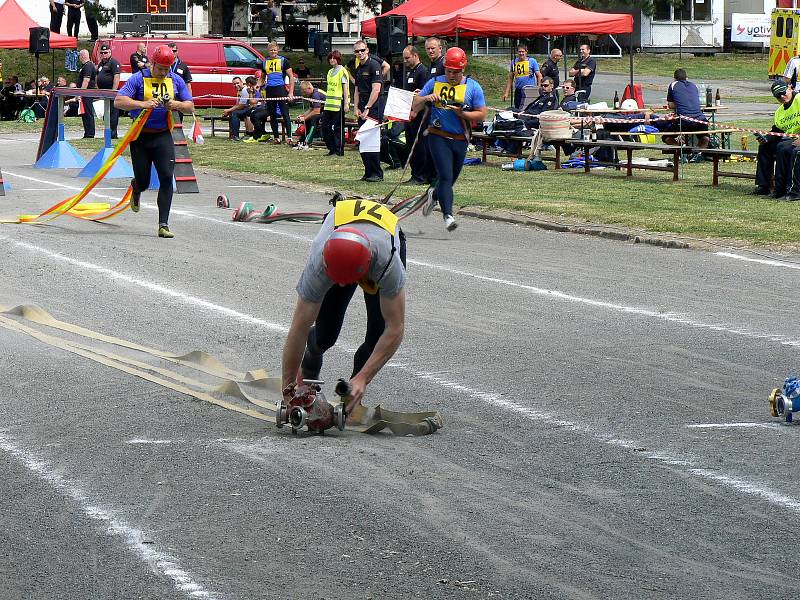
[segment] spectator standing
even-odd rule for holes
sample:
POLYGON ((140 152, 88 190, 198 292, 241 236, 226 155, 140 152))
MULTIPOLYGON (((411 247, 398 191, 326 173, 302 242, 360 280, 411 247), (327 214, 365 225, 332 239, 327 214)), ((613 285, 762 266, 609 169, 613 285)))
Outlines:
POLYGON ((56 33, 60 34, 60 30, 65 10, 65 0, 50 0, 50 10, 51 14, 50 25, 50 31, 56 33))
POLYGON ((798 77, 798 73, 800 70, 800 56, 794 56, 788 62, 783 75, 784 81, 790 84, 794 90, 798 77))
MULTIPOLYGON (((686 71, 680 67, 674 71, 674 81, 668 86, 667 101, 669 107, 673 109, 679 118, 669 123, 669 131, 690 133, 697 131, 708 131, 708 123, 700 105, 698 89, 694 83, 688 80, 686 71), (690 120, 683 118, 687 116, 690 120)), ((698 140, 697 144, 699 148, 707 148, 711 139, 708 133, 697 135, 698 140)), ((678 136, 664 136, 664 142, 670 144, 677 144, 678 136)), ((693 160, 698 161, 702 160, 702 154, 698 153, 693 160)))
POLYGON ((279 48, 276 42, 271 42, 268 46, 268 55, 264 62, 263 73, 264 79, 259 83, 263 85, 266 94, 267 102, 266 107, 268 111, 275 144, 281 144, 278 127, 279 110, 286 136, 291 136, 291 123, 288 105, 286 98, 290 101, 294 101, 294 91, 295 77, 288 60, 279 54, 279 48), (282 98, 279 100, 270 100, 270 98, 282 98))
POLYGON ((555 89, 558 89, 560 85, 560 76, 558 64, 563 58, 563 51, 557 48, 553 48, 548 59, 545 61, 541 67, 541 71, 542 79, 549 77, 553 80, 555 89))
POLYGON ((597 68, 596 61, 591 55, 591 50, 588 44, 581 44, 579 51, 580 55, 579 58, 568 72, 570 77, 574 78, 576 86, 576 93, 580 102, 589 102, 590 100, 593 81, 595 76, 597 68))
POLYGON ((328 53, 328 62, 331 67, 327 74, 326 100, 323 109, 321 121, 321 133, 328 151, 328 155, 344 156, 344 143, 343 136, 344 116, 349 110, 349 79, 347 71, 342 65, 342 54, 337 50, 328 53))
MULTIPOLYGON (((383 120, 384 100, 382 89, 384 80, 382 62, 370 56, 368 47, 365 41, 359 40, 354 45, 354 52, 359 63, 355 74, 356 84, 354 101, 355 107, 355 112, 360 128, 369 118, 379 123, 383 120)), ((366 170, 361 180, 369 182, 379 182, 383 180, 383 173, 380 162, 380 151, 376 152, 361 152, 361 158, 366 170)))
MULTIPOLYGON (((406 126, 406 143, 409 151, 412 151, 409 158, 411 170, 411 176, 407 183, 414 185, 424 185, 428 183, 428 171, 426 165, 426 154, 424 141, 419 133, 425 114, 424 110, 419 113, 412 113, 412 118, 406 126)), ((421 62, 417 49, 412 45, 408 45, 403 51, 403 59, 406 71, 405 80, 403 84, 403 89, 419 93, 430 78, 428 68, 421 62)))
POLYGON ((137 51, 131 54, 130 59, 131 69, 131 73, 134 74, 145 68, 147 68, 149 64, 148 58, 146 54, 146 44, 140 41, 137 45, 137 51))
POLYGON ((453 186, 462 169, 468 146, 471 124, 480 123, 486 118, 487 110, 483 90, 476 80, 463 76, 468 61, 462 48, 454 47, 447 51, 445 59, 445 75, 430 79, 413 102, 413 110, 419 111, 427 101, 433 103, 428 130, 429 145, 437 175, 436 186, 428 189, 426 202, 422 213, 429 216, 438 200, 441 206, 446 231, 455 231, 457 224, 452 214, 453 198, 453 186), (442 98, 447 99, 447 104, 442 103, 442 98))
MULTIPOLYGON (((79 61, 82 65, 76 77, 76 84, 78 88, 85 89, 97 89, 96 76, 97 78, 97 69, 94 63, 90 60, 88 50, 82 49, 79 53, 79 61)), ((95 114, 92 97, 81 97, 80 101, 83 107, 83 114, 81 115, 84 129, 84 138, 95 138, 95 114)))
POLYGON ((502 99, 507 102, 513 86, 513 105, 515 110, 519 111, 523 108, 522 104, 525 96, 524 87, 538 87, 541 80, 541 75, 538 63, 534 58, 528 56, 528 50, 526 45, 522 44, 517 46, 517 56, 510 62, 508 81, 502 99))
POLYGON ((99 35, 97 16, 100 6, 100 0, 85 0, 84 10, 86 18, 87 27, 90 33, 91 41, 95 41, 98 39, 99 35))
POLYGON ((178 49, 177 43, 173 42, 168 44, 173 54, 174 60, 171 70, 183 80, 190 96, 192 95, 192 91, 191 84, 193 79, 189 67, 180 59, 178 49))
MULTIPOLYGON (((795 147, 791 138, 775 135, 757 136, 759 143, 756 174, 756 186, 753 195, 767 195, 774 199, 781 199, 787 194, 792 170, 791 165, 795 147), (770 186, 774 173, 775 190, 770 194, 770 186)), ((778 133, 800 134, 800 96, 793 90, 792 86, 783 81, 774 81, 771 87, 772 94, 780 104, 774 115, 774 122, 771 131, 778 133)))
POLYGON ((311 71, 306 65, 304 59, 298 59, 298 67, 295 72, 296 77, 301 80, 311 77, 311 71))
MULTIPOLYGON (((107 44, 102 44, 100 48, 100 61, 97 67, 97 89, 117 90, 119 86, 121 70, 121 66, 119 62, 112 57, 111 47, 107 44)), ((114 107, 112 101, 110 111, 110 126, 112 139, 117 139, 118 133, 119 110, 114 107)))
POLYGON ((229 117, 229 139, 232 141, 242 141, 239 135, 241 120, 245 119, 250 110, 250 91, 239 76, 235 76, 232 81, 236 91, 237 97, 237 102, 234 106, 227 108, 222 111, 222 117, 229 117))
POLYGON ((84 0, 66 0, 67 14, 67 35, 72 36, 77 38, 79 34, 79 30, 81 19, 81 10, 84 5, 84 0))
POLYGON ((235 10, 235 0, 222 0, 223 29, 223 35, 228 38, 231 34, 235 10))
POLYGON ((434 78, 441 75, 444 75, 444 51, 442 41, 436 37, 428 37, 425 42, 425 51, 430 61, 429 74, 430 78, 434 78))

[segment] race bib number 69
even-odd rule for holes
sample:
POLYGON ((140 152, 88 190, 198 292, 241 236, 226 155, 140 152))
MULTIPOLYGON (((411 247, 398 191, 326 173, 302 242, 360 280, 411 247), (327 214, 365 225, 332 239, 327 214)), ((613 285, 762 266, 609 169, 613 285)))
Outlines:
MULTIPOLYGON (((450 104, 456 103, 460 104, 464 103, 466 88, 465 84, 454 85, 444 82, 435 82, 434 87, 434 94, 438 95, 443 100, 450 104)), ((441 101, 437 101, 436 106, 441 109, 444 105, 441 101)))

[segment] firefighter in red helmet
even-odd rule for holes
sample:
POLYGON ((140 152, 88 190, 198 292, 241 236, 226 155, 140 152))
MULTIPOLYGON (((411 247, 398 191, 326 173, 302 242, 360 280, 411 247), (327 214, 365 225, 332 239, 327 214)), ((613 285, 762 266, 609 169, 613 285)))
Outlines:
POLYGON ((347 403, 347 411, 356 421, 365 389, 383 366, 394 354, 402 341, 405 317, 405 237, 394 214, 383 205, 367 200, 339 200, 325 218, 322 226, 314 240, 303 272, 296 287, 298 298, 282 355, 282 381, 285 400, 291 398, 297 385, 302 385, 303 379, 319 380, 324 352, 334 345, 339 335, 347 308, 358 286, 362 287, 366 306, 367 322, 365 339, 356 352, 350 382, 352 391, 347 403))
POLYGON ((194 110, 193 99, 183 80, 171 71, 173 53, 167 44, 156 47, 151 57, 150 67, 133 74, 119 91, 114 103, 115 108, 128 111, 134 119, 144 109, 153 109, 137 139, 131 142, 130 147, 134 178, 131 182, 132 191, 131 208, 134 213, 139 211, 141 192, 148 189, 150 182, 151 166, 155 167, 159 180, 158 202, 159 220, 158 236, 162 238, 175 237, 168 225, 173 193, 173 178, 175 163, 171 110, 190 115, 194 110))
POLYGON ((445 74, 429 80, 413 101, 413 112, 419 112, 426 103, 431 105, 427 139, 430 152, 437 174, 435 185, 427 189, 427 198, 422 214, 428 217, 438 202, 441 208, 446 231, 455 231, 457 224, 453 216, 453 186, 461 171, 469 142, 472 127, 486 119, 487 109, 482 88, 474 79, 463 76, 468 61, 465 53, 459 46, 447 50, 444 63, 445 74))

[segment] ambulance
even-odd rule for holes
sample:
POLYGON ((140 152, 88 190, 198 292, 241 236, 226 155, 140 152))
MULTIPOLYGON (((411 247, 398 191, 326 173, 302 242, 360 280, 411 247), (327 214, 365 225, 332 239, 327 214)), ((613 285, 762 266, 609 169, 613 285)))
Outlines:
POLYGON ((782 76, 788 63, 792 57, 800 55, 800 9, 784 8, 775 8, 771 16, 771 31, 769 61, 768 65, 770 78, 782 76))

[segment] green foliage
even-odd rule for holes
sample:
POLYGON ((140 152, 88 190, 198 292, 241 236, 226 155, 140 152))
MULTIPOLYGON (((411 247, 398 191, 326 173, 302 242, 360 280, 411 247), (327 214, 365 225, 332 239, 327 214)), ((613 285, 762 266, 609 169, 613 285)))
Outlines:
POLYGON ((99 4, 100 3, 87 2, 84 6, 85 12, 94 16, 95 19, 100 26, 106 26, 113 22, 116 15, 116 9, 112 7, 106 7, 99 4))

